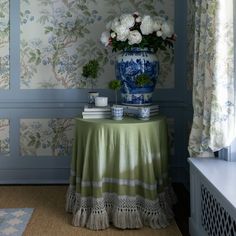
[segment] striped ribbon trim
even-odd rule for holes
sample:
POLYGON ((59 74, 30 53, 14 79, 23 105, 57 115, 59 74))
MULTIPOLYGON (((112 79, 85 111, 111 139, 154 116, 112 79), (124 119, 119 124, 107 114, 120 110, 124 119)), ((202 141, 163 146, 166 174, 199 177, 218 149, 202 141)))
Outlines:
POLYGON ((149 184, 145 183, 142 181, 136 179, 134 180, 124 179, 106 178, 102 178, 102 180, 98 181, 81 181, 81 178, 77 177, 76 176, 76 180, 77 184, 81 184, 82 187, 87 187, 91 186, 97 188, 101 188, 103 184, 111 184, 126 185, 131 187, 140 186, 141 186, 146 189, 151 190, 155 190, 157 187, 157 183, 153 184, 149 184))
MULTIPOLYGON (((126 185, 132 187, 138 186, 142 186, 145 189, 150 190, 154 190, 157 188, 157 184, 162 184, 163 182, 163 180, 159 177, 157 182, 156 182, 153 184, 148 184, 140 180, 136 179, 132 180, 128 179, 107 178, 103 178, 99 181, 87 181, 81 180, 81 178, 80 177, 76 177, 76 183, 81 185, 83 187, 88 187, 101 188, 103 184, 109 184, 126 185)), ((71 176, 75 176, 75 172, 71 170, 71 176)), ((168 175, 164 173, 163 178, 164 178, 168 175)))

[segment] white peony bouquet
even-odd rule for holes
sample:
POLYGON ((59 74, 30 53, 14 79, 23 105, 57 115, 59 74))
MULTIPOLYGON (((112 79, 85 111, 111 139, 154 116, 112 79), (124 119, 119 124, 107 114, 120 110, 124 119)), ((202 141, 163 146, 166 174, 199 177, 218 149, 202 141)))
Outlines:
POLYGON ((112 46, 113 51, 117 51, 127 49, 134 47, 147 48, 151 48, 155 51, 159 50, 166 50, 166 48, 173 48, 173 41, 175 41, 176 37, 173 30, 173 26, 163 17, 152 17, 148 15, 141 16, 137 11, 132 14, 124 14, 119 17, 115 18, 110 22, 106 25, 107 31, 103 32, 101 36, 101 42, 106 46, 112 46))

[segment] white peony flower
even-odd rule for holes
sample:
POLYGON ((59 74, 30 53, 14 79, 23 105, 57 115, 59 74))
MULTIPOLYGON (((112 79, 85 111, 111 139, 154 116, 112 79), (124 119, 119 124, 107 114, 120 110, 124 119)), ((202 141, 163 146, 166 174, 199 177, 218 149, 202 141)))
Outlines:
POLYGON ((156 35, 159 37, 161 37, 163 33, 162 34, 162 30, 161 32, 160 30, 156 32, 156 35))
POLYGON ((128 28, 127 28, 123 25, 118 25, 114 30, 117 35, 117 40, 119 41, 123 41, 127 40, 129 33, 130 32, 128 28))
POLYGON ((120 22, 122 26, 123 24, 126 28, 130 28, 134 26, 135 22, 135 18, 130 14, 124 14, 120 16, 120 22))
POLYGON ((140 28, 141 31, 143 35, 147 35, 153 33, 153 22, 152 18, 148 15, 146 16, 144 16, 141 23, 140 28))
POLYGON ((168 44, 168 41, 175 41, 174 35, 173 26, 167 19, 167 17, 159 16, 141 15, 137 12, 125 14, 115 18, 106 24, 106 32, 103 32, 100 39, 102 43, 106 46, 111 46, 114 51, 121 50, 128 48, 134 45, 142 47, 154 48, 155 50, 158 49, 162 50, 169 46, 172 46, 172 44, 168 44), (159 45, 159 41, 161 44, 163 41, 163 44, 159 45), (143 40, 146 42, 143 45, 143 40))
POLYGON ((155 21, 160 23, 161 24, 166 21, 166 18, 162 16, 156 16, 152 19, 155 21))
POLYGON ((114 32, 111 33, 111 38, 115 38, 116 37, 116 33, 114 32))
POLYGON ((162 25, 161 29, 163 33, 163 35, 165 35, 167 37, 171 37, 173 33, 172 27, 166 22, 165 21, 162 25))
POLYGON ((134 20, 138 23, 140 23, 142 21, 142 17, 140 16, 139 16, 134 20))
POLYGON ((129 45, 137 44, 141 43, 142 39, 142 36, 139 31, 135 30, 132 31, 131 30, 128 36, 128 41, 129 45))
POLYGON ((114 32, 115 30, 114 29, 121 24, 120 23, 120 22, 118 18, 117 17, 115 18, 114 19, 111 23, 111 28, 114 32))
POLYGON ((161 29, 162 23, 159 21, 154 21, 153 26, 153 31, 159 31, 161 29))
POLYGON ((106 31, 102 33, 100 40, 105 46, 108 46, 110 37, 110 33, 106 31))

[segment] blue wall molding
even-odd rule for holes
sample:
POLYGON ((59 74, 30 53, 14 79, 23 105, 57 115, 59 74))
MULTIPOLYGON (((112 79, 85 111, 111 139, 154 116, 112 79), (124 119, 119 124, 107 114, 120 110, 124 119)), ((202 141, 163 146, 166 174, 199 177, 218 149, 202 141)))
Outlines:
MULTIPOLYGON (((87 102, 88 96, 88 89, 20 89, 20 0, 10 0, 10 90, 4 90, 0 91, 0 119, 10 119, 10 156, 0 154, 0 184, 20 184, 67 183, 69 174, 70 162, 70 157, 56 157, 42 156, 32 157, 20 156, 20 143, 19 139, 20 129, 20 119, 35 118, 35 119, 46 118, 73 118, 79 115, 87 102)), ((175 31, 178 36, 175 46, 175 87, 172 89, 157 89, 154 94, 154 103, 160 104, 160 113, 163 114, 174 121, 174 143, 175 155, 171 157, 170 171, 173 181, 177 182, 188 183, 188 168, 187 159, 188 155, 187 148, 189 124, 192 117, 191 91, 187 90, 186 56, 187 34, 187 0, 175 2, 175 31)), ((108 89, 97 89, 102 96, 108 96, 110 104, 114 102, 114 92, 108 89)))
MULTIPOLYGON (((10 109, 18 109, 22 108, 26 109, 51 108, 58 108, 65 109, 78 108, 83 109, 84 105, 88 103, 84 102, 66 101, 57 101, 43 100, 45 101, 35 100, 35 101, 32 99, 28 101, 21 100, 9 101, 0 101, 0 110, 1 108, 10 109)), ((191 104, 179 101, 168 101, 162 102, 157 101, 159 102, 154 102, 154 104, 158 104, 161 108, 184 108, 189 110, 192 106, 191 104)), ((111 105, 115 103, 113 102, 109 102, 111 105)))

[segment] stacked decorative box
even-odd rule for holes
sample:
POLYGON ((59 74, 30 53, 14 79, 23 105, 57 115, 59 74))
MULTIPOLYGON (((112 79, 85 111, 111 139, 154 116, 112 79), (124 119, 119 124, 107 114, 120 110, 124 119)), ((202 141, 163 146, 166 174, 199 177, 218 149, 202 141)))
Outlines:
POLYGON ((85 105, 84 108, 84 112, 83 110, 82 115, 83 119, 96 119, 107 118, 111 118, 111 108, 110 106, 102 107, 97 107, 93 105, 85 105))
POLYGON ((136 117, 138 116, 138 112, 140 108, 145 107, 151 108, 150 109, 150 117, 155 116, 159 114, 159 105, 155 104, 151 105, 145 106, 140 106, 124 105, 116 105, 119 107, 123 107, 124 111, 124 114, 128 116, 132 116, 136 117))
MULTIPOLYGON (((86 106, 85 104, 82 114, 83 119, 94 119, 111 118, 111 108, 109 105, 105 107, 99 107, 92 105, 87 104, 86 106)), ((124 115, 127 116, 138 117, 138 112, 142 107, 146 107, 150 108, 150 117, 154 116, 159 114, 159 105, 155 104, 147 106, 140 106, 122 105, 114 105, 117 107, 122 107, 124 110, 124 115)))

